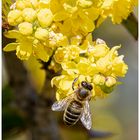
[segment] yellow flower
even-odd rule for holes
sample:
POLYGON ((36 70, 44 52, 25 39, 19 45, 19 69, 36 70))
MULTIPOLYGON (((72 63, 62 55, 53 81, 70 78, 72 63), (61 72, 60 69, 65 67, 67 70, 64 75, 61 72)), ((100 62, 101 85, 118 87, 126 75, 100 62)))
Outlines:
POLYGON ((49 33, 47 29, 44 29, 40 27, 38 28, 37 29, 35 33, 35 37, 40 40, 45 41, 49 38, 49 33))
POLYGON ((31 40, 30 40, 26 38, 24 38, 23 41, 22 40, 18 46, 17 46, 16 50, 16 54, 19 59, 24 60, 28 60, 30 56, 32 53, 32 44, 31 40))
POLYGON ((69 45, 71 46, 67 46, 67 51, 68 49, 67 54, 69 55, 69 59, 75 59, 79 56, 80 50, 80 48, 75 45, 69 45))
POLYGON ((115 78, 110 76, 109 76, 107 77, 106 78, 105 85, 108 87, 112 87, 113 86, 117 83, 115 78))
POLYGON ((79 73, 79 74, 92 76, 93 75, 97 72, 96 67, 96 65, 95 64, 91 64, 86 62, 79 62, 77 65, 77 66, 79 73))
POLYGON ((22 11, 22 15, 25 21, 28 22, 33 22, 36 18, 36 11, 31 8, 26 8, 22 11))
POLYGON ((59 48, 55 51, 54 58, 57 63, 62 63, 64 61, 66 53, 66 49, 64 48, 59 48))
POLYGON ((24 0, 17 0, 16 3, 16 8, 19 10, 23 10, 26 6, 24 2, 22 1, 24 0))
POLYGON ((92 49, 91 47, 91 52, 89 49, 90 53, 89 55, 91 55, 97 58, 102 57, 103 57, 108 53, 109 49, 106 44, 99 44, 95 45, 92 49))
POLYGON ((4 50, 9 51, 11 51, 16 50, 16 54, 19 59, 24 60, 28 60, 28 59, 32 53, 32 37, 26 37, 19 32, 20 31, 13 30, 11 31, 9 31, 5 33, 5 36, 9 38, 16 38, 16 41, 17 43, 8 44, 4 49, 4 50))
POLYGON ((13 10, 9 12, 8 17, 8 23, 13 26, 15 26, 22 22, 23 20, 22 16, 22 12, 19 10, 13 10))
POLYGON ((32 24, 27 22, 23 22, 18 25, 19 31, 21 33, 24 35, 31 35, 33 31, 32 24))
POLYGON ((74 45, 79 45, 81 43, 82 39, 82 35, 76 35, 78 36, 71 37, 71 44, 74 45))
POLYGON ((93 31, 95 28, 95 26, 93 22, 88 16, 89 15, 85 15, 87 14, 83 11, 85 10, 81 11, 79 11, 79 15, 80 19, 81 22, 79 23, 82 31, 86 34, 93 31))
POLYGON ((68 17, 69 19, 70 14, 65 11, 66 10, 62 10, 54 14, 54 16, 53 20, 56 22, 66 20, 68 17))
MULTIPOLYGON (((56 93, 56 98, 58 101, 66 97, 66 96, 70 96, 69 95, 74 93, 74 90, 72 88, 72 84, 75 78, 77 78, 77 75, 60 75, 62 76, 58 76, 54 77, 51 81, 51 85, 53 86, 54 84, 58 89, 56 93)), ((75 84, 75 88, 78 88, 78 84, 82 82, 83 81, 87 80, 89 78, 82 75, 81 74, 78 78, 78 80, 75 84)), ((95 93, 94 89, 90 92, 92 92, 92 97, 96 96, 95 95, 95 93)))
POLYGON ((66 71, 69 75, 73 74, 71 75, 75 74, 78 74, 78 71, 76 63, 72 61, 65 61, 67 62, 63 62, 61 65, 63 70, 66 71))
POLYGON ((95 74, 93 80, 93 82, 97 85, 104 85, 105 81, 106 80, 104 76, 100 74, 95 74))
POLYGON ((111 73, 112 73, 112 67, 113 61, 117 56, 118 55, 116 50, 120 48, 120 46, 116 46, 114 47, 103 57, 102 57, 96 61, 96 63, 98 71, 106 75, 107 75, 111 73))
POLYGON ((40 59, 45 62, 48 62, 50 55, 51 57, 51 53, 49 53, 47 49, 49 48, 45 48, 45 46, 40 43, 36 43, 38 44, 34 44, 33 53, 34 51, 34 56, 39 59, 40 59))
POLYGON ((78 9, 77 4, 77 0, 66 0, 63 5, 64 8, 67 12, 72 13, 76 12, 78 9))
POLYGON ((91 40, 93 39, 92 33, 107 17, 111 17, 113 23, 120 23, 124 18, 125 20, 131 11, 132 13, 133 6, 136 4, 135 0, 17 0, 13 7, 8 15, 8 21, 10 25, 15 26, 15 30, 12 30, 5 33, 5 36, 9 38, 15 38, 17 42, 8 44, 4 49, 4 51, 15 51, 18 58, 22 60, 27 60, 31 57, 34 57, 34 59, 39 59, 45 62, 51 62, 47 69, 53 70, 56 72, 61 72, 61 76, 55 77, 52 79, 52 83, 57 87, 56 97, 58 101, 59 100, 73 93, 72 84, 74 79, 78 77, 78 79, 75 85, 75 88, 78 88, 78 84, 84 81, 90 82, 93 86, 92 93, 93 97, 99 97, 103 98, 113 91, 117 84, 117 77, 124 77, 129 67, 123 62, 123 55, 120 57, 117 51, 121 46, 116 46, 110 49, 104 40, 98 39, 95 41, 91 40))
POLYGON ((127 19, 128 15, 131 13, 133 8, 136 4, 137 3, 132 0, 105 0, 103 3, 102 7, 103 11, 103 16, 110 16, 113 23, 121 24, 119 23, 121 23, 123 19, 127 19))
POLYGON ((36 9, 40 6, 39 5, 38 0, 30 0, 31 3, 33 8, 36 9))
POLYGON ((52 10, 50 10, 46 8, 43 8, 45 9, 41 9, 37 14, 37 17, 40 25, 42 26, 40 27, 46 27, 50 26, 51 22, 52 24, 53 19, 53 15, 51 11, 52 10))
POLYGON ((124 63, 123 58, 125 56, 118 56, 120 57, 116 57, 113 62, 112 69, 113 73, 115 76, 124 77, 127 72, 128 68, 128 66, 124 63))

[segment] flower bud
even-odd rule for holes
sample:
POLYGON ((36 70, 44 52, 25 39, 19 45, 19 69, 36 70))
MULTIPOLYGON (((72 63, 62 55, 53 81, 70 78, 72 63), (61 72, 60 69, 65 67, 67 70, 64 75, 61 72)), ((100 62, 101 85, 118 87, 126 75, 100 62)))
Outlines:
POLYGON ((116 83, 116 79, 114 77, 109 76, 105 78, 107 79, 106 80, 105 84, 107 87, 111 87, 115 85, 116 83))
POLYGON ((49 8, 50 0, 40 0, 39 3, 39 7, 42 8, 49 8))
POLYGON ((36 16, 36 11, 31 8, 25 8, 23 11, 22 15, 25 21, 29 22, 33 22, 35 20, 36 16))
POLYGON ((24 35, 31 35, 33 31, 32 24, 27 22, 22 22, 24 23, 20 23, 18 26, 20 33, 22 33, 24 35))
POLYGON ((88 7, 92 6, 93 3, 92 0, 79 0, 78 2, 79 6, 81 6, 83 8, 90 8, 88 7))
POLYGON ((37 15, 39 23, 42 27, 47 27, 51 25, 49 24, 51 24, 53 19, 53 15, 51 11, 52 10, 50 10, 46 8, 45 9, 41 9, 38 13, 37 15))
POLYGON ((10 25, 15 26, 23 21, 22 14, 23 13, 19 10, 13 10, 9 12, 8 17, 8 22, 10 25))
POLYGON ((49 34, 48 30, 41 28, 37 28, 36 32, 35 33, 35 37, 40 40, 44 41, 48 39, 49 35, 49 34))
POLYGON ((16 8, 20 10, 23 10, 25 8, 25 4, 23 0, 17 0, 16 3, 16 8))
POLYGON ((22 0, 24 3, 26 8, 29 7, 27 8, 32 7, 32 5, 31 0, 22 0))
POLYGON ((33 8, 37 9, 39 4, 38 1, 39 0, 30 0, 33 7, 33 8))
POLYGON ((104 76, 100 74, 96 74, 93 79, 93 82, 97 85, 104 85, 105 81, 105 77, 104 76))

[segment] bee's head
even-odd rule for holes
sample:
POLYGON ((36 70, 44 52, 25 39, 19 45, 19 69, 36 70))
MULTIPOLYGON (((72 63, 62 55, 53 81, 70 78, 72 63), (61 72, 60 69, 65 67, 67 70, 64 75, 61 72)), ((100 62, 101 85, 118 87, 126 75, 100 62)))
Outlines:
POLYGON ((82 81, 81 84, 81 86, 85 88, 86 89, 91 91, 93 88, 91 84, 85 81, 82 81))
POLYGON ((81 88, 79 90, 79 95, 81 99, 84 99, 89 96, 90 92, 92 89, 93 88, 91 84, 85 81, 82 81, 81 84, 81 88))

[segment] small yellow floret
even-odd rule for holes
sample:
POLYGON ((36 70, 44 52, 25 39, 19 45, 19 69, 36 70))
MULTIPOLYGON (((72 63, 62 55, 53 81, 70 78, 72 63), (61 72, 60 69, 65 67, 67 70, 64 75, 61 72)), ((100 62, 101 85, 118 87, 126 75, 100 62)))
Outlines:
POLYGON ((23 10, 25 8, 25 4, 23 0, 17 0, 16 3, 16 8, 20 10, 23 10))
POLYGON ((47 29, 44 29, 40 27, 39 29, 38 27, 35 33, 35 37, 40 40, 44 41, 48 39, 49 35, 49 33, 47 29))
POLYGON ((63 48, 58 48, 55 53, 54 56, 55 61, 58 63, 60 63, 64 61, 66 50, 63 48))
POLYGON ((106 77, 106 81, 105 84, 108 88, 109 87, 113 86, 117 83, 115 78, 110 76, 106 77))
POLYGON ((53 19, 53 15, 51 11, 52 10, 50 10, 46 8, 42 9, 38 12, 38 14, 37 15, 39 23, 42 27, 47 27, 51 25, 49 24, 51 24, 53 19))
POLYGON ((25 8, 23 11, 22 15, 25 21, 29 22, 33 22, 36 18, 36 11, 31 8, 25 8))
POLYGON ((13 10, 9 12, 8 17, 8 22, 10 25, 15 26, 23 21, 22 14, 23 13, 19 10, 13 10))
POLYGON ((20 23, 18 26, 20 33, 22 33, 24 35, 31 35, 33 31, 32 24, 27 22, 22 22, 24 23, 20 23))
POLYGON ((94 74, 93 82, 97 85, 104 85, 105 81, 105 77, 104 76, 100 74, 96 74, 95 76, 94 74))
POLYGON ((95 47, 94 47, 92 52, 91 52, 94 57, 103 57, 108 53, 109 49, 106 44, 97 44, 99 45, 95 45, 95 47))

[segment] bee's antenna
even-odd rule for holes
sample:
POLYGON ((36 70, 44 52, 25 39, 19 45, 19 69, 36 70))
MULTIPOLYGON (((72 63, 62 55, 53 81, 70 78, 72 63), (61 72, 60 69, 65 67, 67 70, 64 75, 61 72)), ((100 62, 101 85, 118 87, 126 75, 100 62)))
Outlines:
POLYGON ((72 88, 74 91, 74 86, 77 81, 79 77, 79 76, 76 78, 75 78, 72 84, 72 88))

